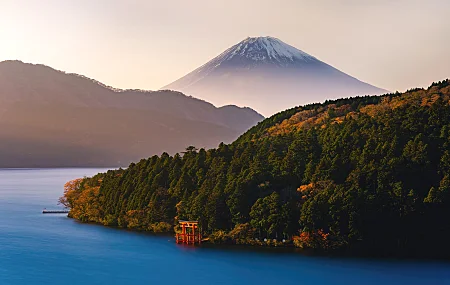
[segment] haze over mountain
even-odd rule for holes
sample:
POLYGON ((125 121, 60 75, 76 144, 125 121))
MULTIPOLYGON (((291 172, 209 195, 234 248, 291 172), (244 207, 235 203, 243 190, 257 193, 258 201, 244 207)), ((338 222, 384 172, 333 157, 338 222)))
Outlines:
POLYGON ((216 107, 210 103, 172 91, 151 91, 114 89, 96 81, 80 75, 64 73, 43 65, 36 65, 15 61, 0 62, 0 167, 45 167, 68 166, 122 166, 136 160, 166 151, 172 153, 184 150, 185 146, 194 145, 200 147, 215 147, 221 142, 231 142, 246 130, 264 118, 252 109, 233 106, 216 107))
POLYGON ((208 101, 218 105, 235 104, 243 106, 249 106, 267 116, 291 107, 331 99, 360 95, 373 95, 386 93, 387 91, 361 81, 349 75, 344 73, 312 56, 273 37, 250 37, 228 49, 218 56, 185 76, 160 89, 176 90, 208 101))

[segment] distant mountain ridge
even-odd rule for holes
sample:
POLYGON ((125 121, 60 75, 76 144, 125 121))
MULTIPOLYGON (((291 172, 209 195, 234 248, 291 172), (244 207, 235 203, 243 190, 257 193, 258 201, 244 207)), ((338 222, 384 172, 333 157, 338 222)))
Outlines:
POLYGON ((225 106, 218 108, 208 102, 187 96, 179 92, 165 91, 124 90, 109 87, 95 80, 79 75, 62 72, 43 65, 36 65, 15 61, 0 62, 0 167, 90 166, 120 166, 143 157, 161 153, 165 151, 171 153, 183 150, 188 145, 211 147, 217 146, 221 142, 231 142, 246 130, 264 118, 252 109, 233 106, 225 106))
POLYGON ((331 99, 359 95, 375 95, 387 93, 387 91, 363 82, 342 72, 310 55, 273 37, 250 37, 228 49, 215 58, 181 78, 161 88, 163 90, 177 90, 196 97, 201 98, 218 105, 233 103, 239 105, 252 107, 266 115, 271 115, 277 112, 294 106, 331 99))

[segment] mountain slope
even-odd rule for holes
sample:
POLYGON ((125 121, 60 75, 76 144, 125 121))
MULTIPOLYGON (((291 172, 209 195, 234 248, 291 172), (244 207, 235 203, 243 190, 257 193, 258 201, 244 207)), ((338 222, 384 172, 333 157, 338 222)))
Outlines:
POLYGON ((230 142, 246 130, 261 120, 262 116, 251 109, 232 106, 218 108, 207 102, 186 96, 179 92, 163 91, 154 92, 137 90, 122 90, 114 89, 82 76, 57 71, 47 66, 27 64, 16 61, 0 62, 0 167, 106 166, 125 165, 134 160, 166 151, 170 153, 181 151, 188 145, 211 147, 217 146, 221 141, 230 142))
POLYGON ((309 103, 350 96, 386 93, 386 90, 381 89, 360 81, 340 71, 310 55, 299 50, 275 38, 269 37, 260 37, 256 38, 248 38, 228 49, 218 56, 185 76, 162 88, 181 91, 187 94, 221 105, 232 103, 244 106, 250 106, 266 115, 270 115, 290 107, 309 103))
POLYGON ((94 222, 144 231, 163 231, 172 230, 178 219, 199 220, 203 233, 209 235, 210 241, 267 245, 282 245, 282 238, 299 247, 326 250, 338 249, 356 253, 384 254, 392 258, 393 254, 449 258, 450 246, 447 240, 450 233, 450 224, 446 218, 450 212, 450 80, 431 85, 428 89, 416 89, 403 93, 343 99, 289 109, 263 121, 251 129, 230 145, 221 144, 217 149, 190 150, 183 155, 152 157, 131 165, 125 170, 114 170, 68 184, 62 202, 71 207, 70 216, 85 222, 94 222))

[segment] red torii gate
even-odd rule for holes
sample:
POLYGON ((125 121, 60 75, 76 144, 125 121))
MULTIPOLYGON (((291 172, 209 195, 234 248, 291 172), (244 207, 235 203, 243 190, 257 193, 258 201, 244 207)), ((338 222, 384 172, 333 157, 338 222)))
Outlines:
POLYGON ((197 243, 200 244, 201 242, 202 237, 198 225, 198 221, 188 221, 180 220, 179 223, 181 227, 182 231, 181 233, 177 233, 176 236, 176 243, 180 243, 193 244, 197 243))

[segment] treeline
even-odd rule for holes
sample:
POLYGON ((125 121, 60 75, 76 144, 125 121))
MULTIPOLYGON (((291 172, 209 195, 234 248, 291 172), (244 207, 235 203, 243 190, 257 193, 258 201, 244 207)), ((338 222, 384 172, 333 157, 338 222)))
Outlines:
POLYGON ((85 222, 93 222, 145 231, 171 231, 178 219, 199 220, 203 233, 215 241, 243 243, 279 243, 284 239, 302 248, 355 250, 374 253, 449 256, 450 210, 450 88, 448 80, 433 84, 430 88, 411 90, 405 93, 344 99, 290 109, 265 120, 230 145, 220 144, 218 148, 207 150, 188 147, 184 153, 171 156, 166 153, 133 163, 127 169, 112 170, 94 177, 80 180, 66 189, 62 202, 71 207, 70 216, 85 222))

